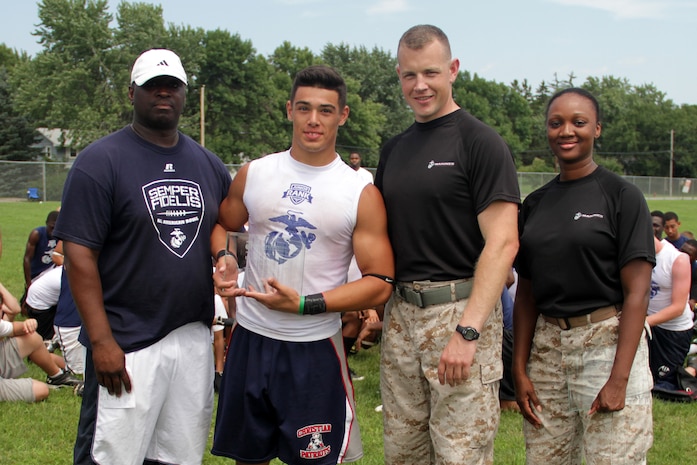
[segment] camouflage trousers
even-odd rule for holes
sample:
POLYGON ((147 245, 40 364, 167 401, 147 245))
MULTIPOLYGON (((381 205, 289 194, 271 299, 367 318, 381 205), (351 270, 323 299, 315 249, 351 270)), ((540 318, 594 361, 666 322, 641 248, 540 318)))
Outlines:
POLYGON ((626 393, 625 408, 618 412, 587 414, 593 401, 609 377, 617 346, 619 321, 617 317, 564 331, 540 317, 537 322, 527 370, 542 406, 542 412, 537 414, 543 422, 543 428, 536 429, 524 421, 527 464, 554 465, 581 464, 583 456, 587 465, 645 464, 647 453, 653 442, 652 421, 652 380, 648 362, 648 345, 643 333, 632 367, 626 393))
POLYGON ((503 372, 501 357, 502 337, 502 322, 500 302, 482 329, 469 379, 461 385, 454 387, 439 384, 437 371, 441 355, 462 315, 467 299, 419 308, 395 295, 389 302, 385 312, 383 334, 381 342, 381 389, 383 405, 385 465, 429 465, 493 464, 493 446, 500 415, 498 396, 499 382, 503 372))

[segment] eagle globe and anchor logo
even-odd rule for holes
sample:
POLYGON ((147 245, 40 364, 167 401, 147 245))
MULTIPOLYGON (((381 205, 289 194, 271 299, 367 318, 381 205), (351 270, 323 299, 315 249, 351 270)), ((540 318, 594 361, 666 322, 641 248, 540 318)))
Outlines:
POLYGON ((268 234, 265 239, 265 255, 270 259, 280 264, 282 264, 300 254, 304 248, 310 249, 312 244, 316 238, 316 234, 305 230, 315 230, 316 227, 303 218, 299 217, 300 213, 289 210, 286 215, 270 218, 269 221, 281 223, 286 225, 283 231, 274 231, 268 234))

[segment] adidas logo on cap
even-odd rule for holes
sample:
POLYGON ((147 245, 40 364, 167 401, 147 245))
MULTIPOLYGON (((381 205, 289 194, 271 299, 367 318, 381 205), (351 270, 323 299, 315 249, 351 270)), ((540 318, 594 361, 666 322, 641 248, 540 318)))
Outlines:
POLYGON ((164 49, 151 49, 141 54, 134 64, 131 74, 131 81, 137 85, 141 86, 151 79, 161 76, 170 76, 178 79, 188 85, 186 74, 180 59, 175 53, 170 50, 164 49))

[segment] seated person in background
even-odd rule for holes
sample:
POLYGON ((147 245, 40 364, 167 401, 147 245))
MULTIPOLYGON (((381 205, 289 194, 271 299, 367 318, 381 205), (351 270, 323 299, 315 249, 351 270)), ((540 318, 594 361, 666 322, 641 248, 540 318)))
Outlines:
POLYGON ((20 304, 0 283, 0 306, 2 314, 0 321, 0 401, 20 401, 33 402, 47 399, 49 392, 49 386, 79 386, 82 382, 63 370, 65 366, 62 358, 48 352, 41 338, 36 332, 37 322, 32 318, 19 322, 12 321, 16 315, 20 313, 20 304), (47 374, 47 382, 43 383, 29 378, 18 378, 28 370, 23 360, 26 356, 47 374))
MULTIPOLYGON (((341 316, 342 328, 342 334, 345 356, 348 357, 362 348, 368 348, 375 344, 376 339, 379 334, 371 330, 363 331, 366 325, 379 325, 380 333, 382 329, 381 317, 375 309, 366 309, 359 311, 343 312, 341 316)), ((361 278, 361 273, 357 265, 354 257, 351 261, 347 275, 347 281, 351 282, 361 278)), ((349 366, 349 372, 352 380, 357 381, 363 380, 365 376, 358 376, 349 366)))
POLYGON ((680 234, 679 229, 681 224, 679 220, 678 215, 674 212, 665 212, 664 217, 664 231, 666 236, 665 239, 670 243, 677 249, 679 250, 683 244, 689 239, 680 234))
POLYGON ((689 239, 681 246, 680 251, 685 253, 690 257, 691 269, 691 282, 689 298, 690 308, 694 311, 696 310, 695 306, 697 305, 697 240, 693 239, 689 239))
POLYGON ((54 322, 56 310, 61 284, 62 266, 52 268, 46 271, 40 276, 35 279, 27 290, 25 302, 26 313, 27 317, 35 319, 38 325, 36 332, 42 337, 44 341, 52 341, 55 333, 54 328, 54 322))
POLYGON ((382 319, 384 310, 384 306, 382 306, 377 309, 368 309, 357 313, 359 313, 358 317, 361 322, 361 328, 355 343, 356 352, 362 349, 368 349, 374 346, 378 341, 382 332, 382 319))
POLYGON ((24 303, 26 296, 27 290, 35 279, 47 270, 53 267, 52 254, 57 242, 53 236, 53 232, 58 216, 58 211, 51 211, 48 215, 44 226, 40 226, 33 229, 30 234, 27 241, 23 261, 23 268, 25 283, 25 291, 20 300, 22 311, 25 312, 24 303))
POLYGON ((678 390, 676 378, 677 368, 683 365, 690 346, 693 329, 693 314, 688 303, 691 275, 689 257, 673 247, 665 240, 660 241, 654 237, 656 256, 656 264, 652 272, 650 298, 646 321, 651 328, 651 338, 649 342, 649 360, 655 388, 670 390, 678 390))
POLYGON ((693 376, 697 376, 697 356, 693 356, 688 358, 687 366, 686 366, 685 370, 690 374, 693 376))
POLYGON ((78 339, 81 330, 82 324, 76 305, 73 299, 68 280, 67 271, 62 268, 60 291, 56 307, 56 312, 54 320, 54 329, 59 346, 65 360, 67 368, 75 374, 83 375, 85 366, 86 348, 78 339))
POLYGON ((78 339, 81 330, 82 324, 69 284, 66 269, 63 265, 63 242, 59 241, 54 252, 52 257, 56 266, 62 268, 59 293, 56 305, 56 313, 54 319, 54 330, 55 334, 54 339, 59 346, 66 362, 67 368, 75 374, 83 375, 84 371, 86 352, 86 348, 78 339))

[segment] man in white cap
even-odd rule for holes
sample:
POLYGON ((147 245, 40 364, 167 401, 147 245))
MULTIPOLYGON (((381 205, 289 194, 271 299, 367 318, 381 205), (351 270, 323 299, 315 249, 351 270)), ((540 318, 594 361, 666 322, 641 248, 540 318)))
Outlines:
POLYGON ((85 371, 85 387, 74 453, 74 464, 201 464, 211 422, 214 372, 209 329, 214 313, 210 236, 217 219, 219 205, 226 195, 232 178, 219 158, 177 130, 185 102, 187 78, 179 57, 170 50, 152 49, 140 55, 133 66, 128 94, 134 109, 133 123, 91 144, 77 157, 64 186, 61 215, 53 234, 63 240, 70 286, 83 323, 80 340, 88 349, 85 371))

